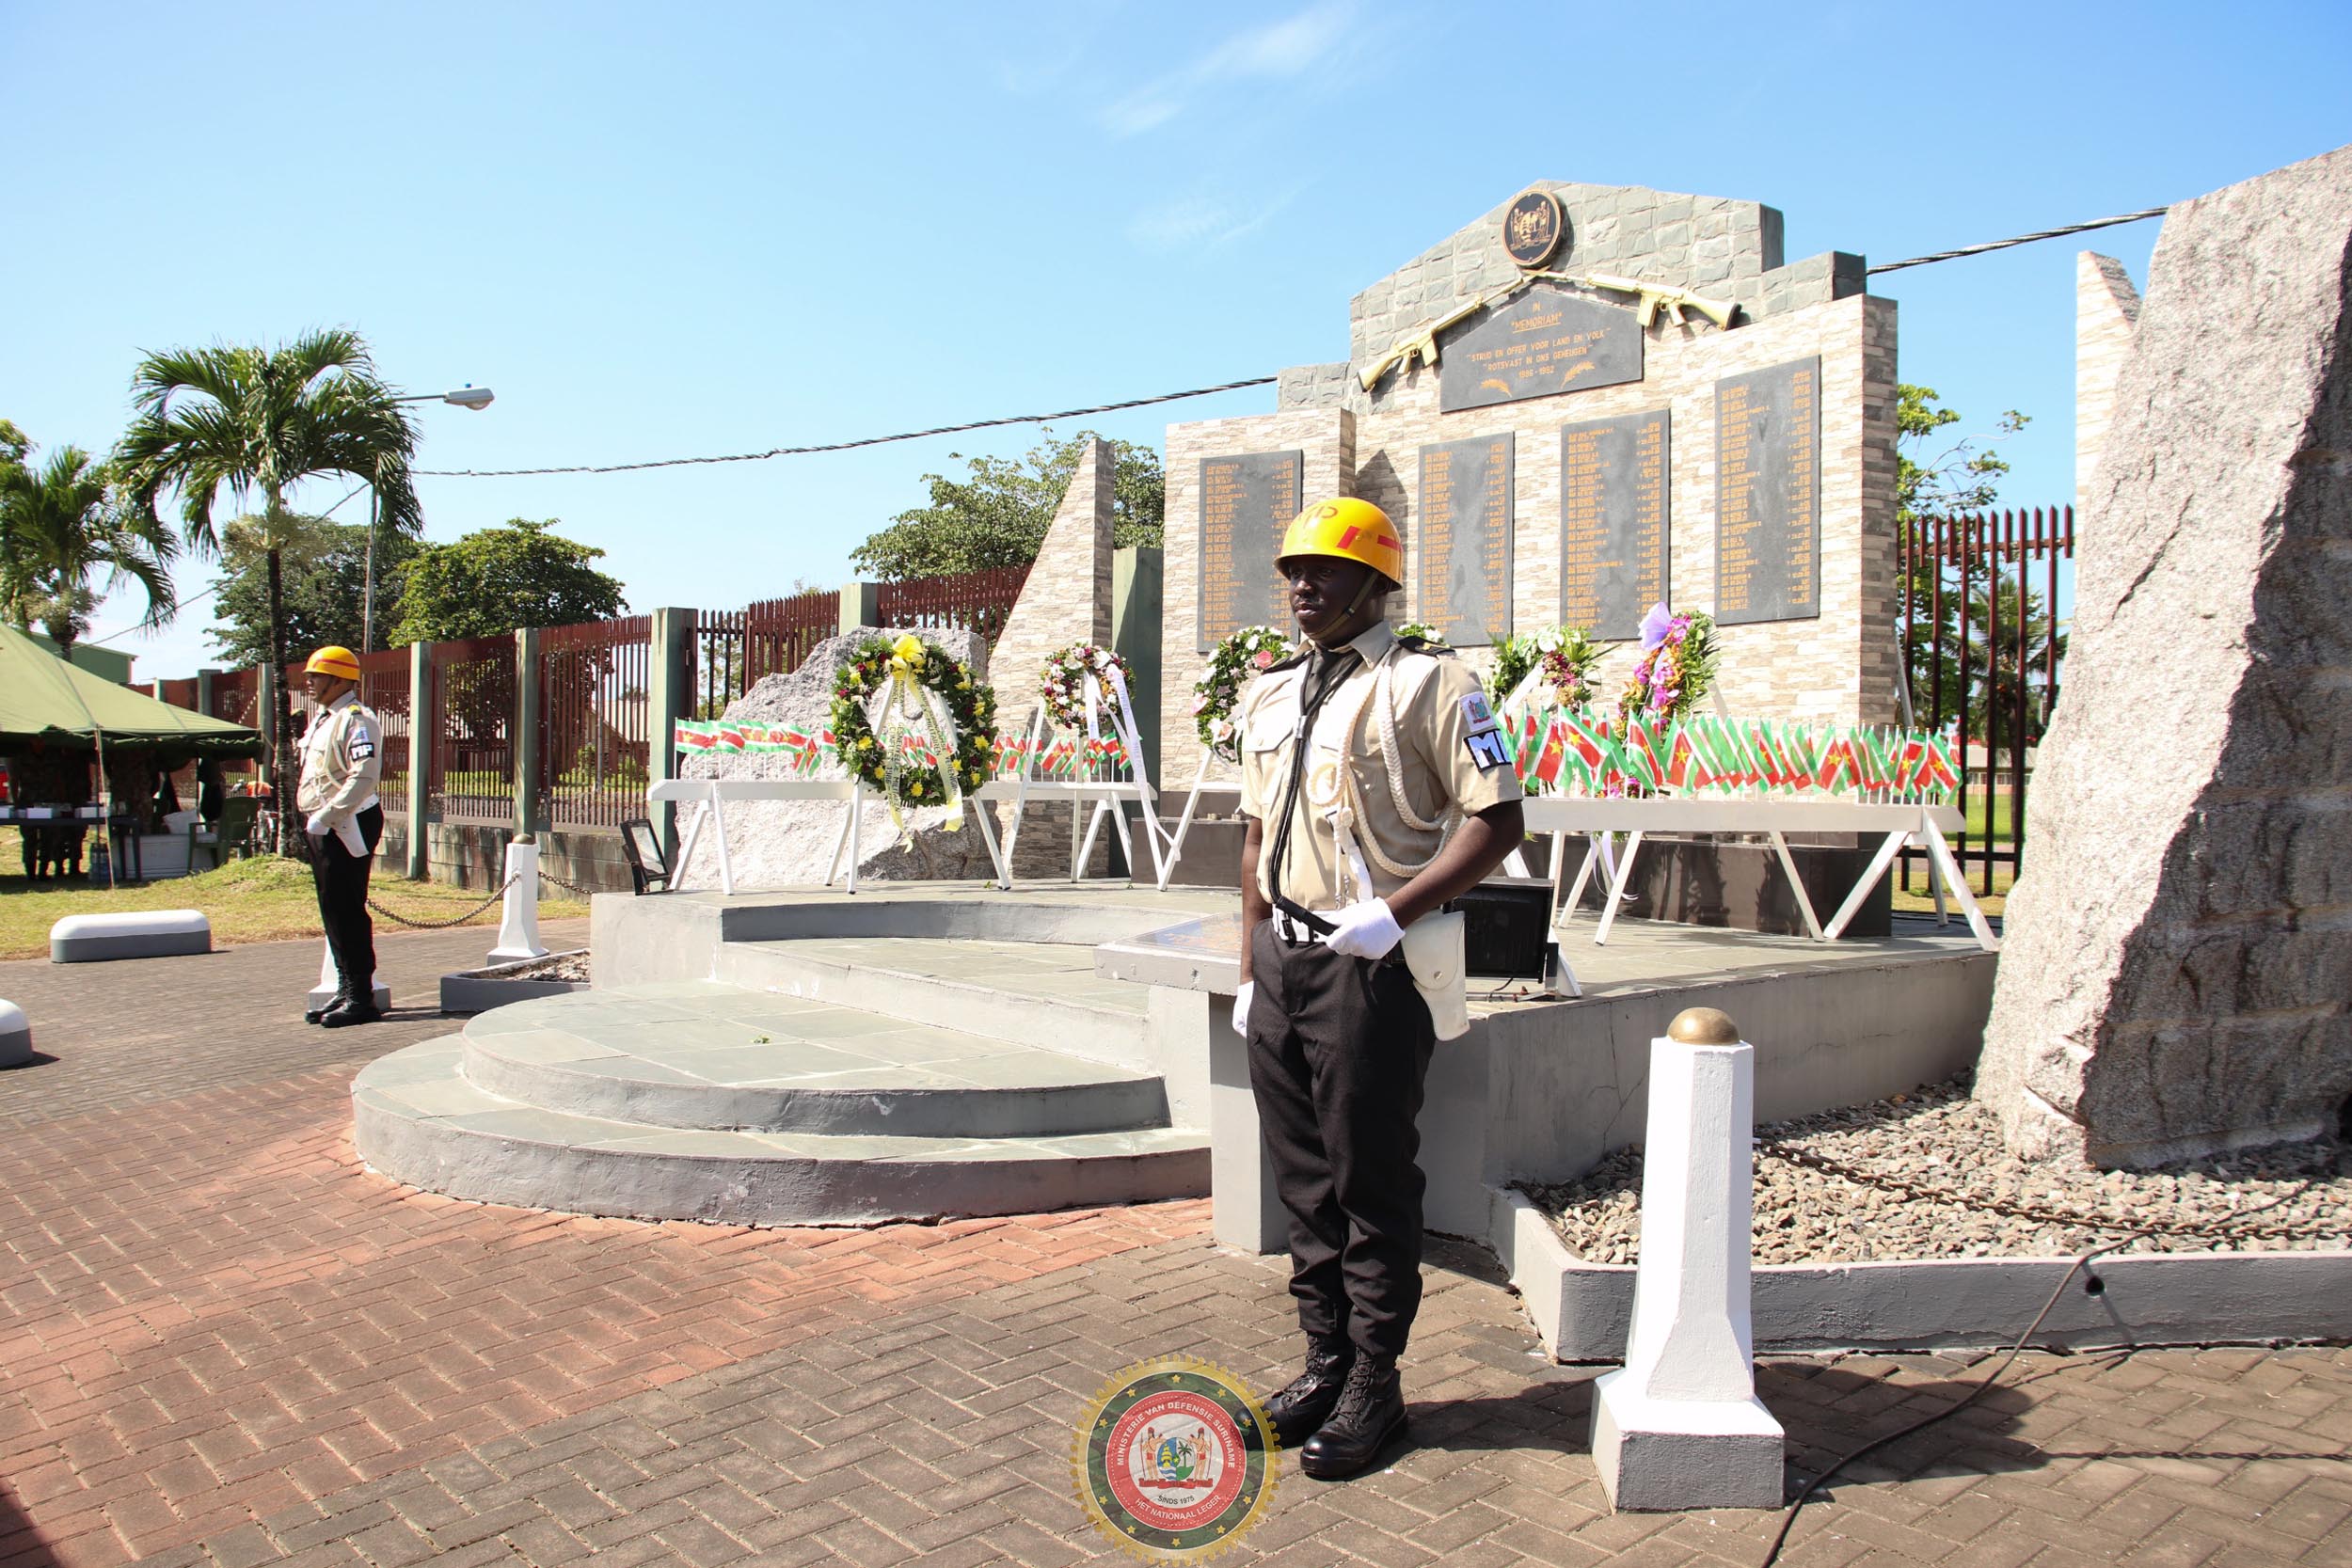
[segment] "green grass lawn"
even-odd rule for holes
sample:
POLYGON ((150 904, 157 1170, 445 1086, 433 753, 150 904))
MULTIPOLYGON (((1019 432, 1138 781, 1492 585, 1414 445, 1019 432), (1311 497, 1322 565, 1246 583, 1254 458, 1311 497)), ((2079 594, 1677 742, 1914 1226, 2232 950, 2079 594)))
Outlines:
MULTIPOLYGON (((270 855, 230 861, 225 867, 196 875, 109 889, 81 880, 35 882, 23 876, 18 836, 14 828, 0 828, 0 959, 46 957, 51 926, 67 915, 115 911, 194 908, 206 912, 217 946, 321 936, 311 875, 305 863, 270 855)), ((374 901, 414 920, 449 920, 481 900, 482 894, 387 875, 380 867, 371 880, 374 901)), ((541 899, 541 918, 553 919, 586 915, 586 901, 566 895, 541 899)), ((495 904, 466 924, 496 926, 501 912, 495 904)), ((379 916, 378 934, 400 928, 379 916)))

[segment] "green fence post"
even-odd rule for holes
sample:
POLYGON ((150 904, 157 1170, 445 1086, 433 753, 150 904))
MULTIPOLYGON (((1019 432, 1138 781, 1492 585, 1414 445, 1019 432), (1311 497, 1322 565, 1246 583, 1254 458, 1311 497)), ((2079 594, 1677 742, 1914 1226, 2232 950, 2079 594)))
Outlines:
POLYGON ((516 631, 515 700, 510 750, 513 770, 514 832, 517 836, 532 832, 544 812, 540 776, 540 759, 544 747, 539 674, 539 635, 534 627, 516 631))
MULTIPOLYGON (((694 609, 671 607, 653 610, 650 638, 647 703, 648 777, 655 784, 678 777, 674 725, 693 714, 697 612, 694 609)), ((660 837, 665 855, 675 861, 676 843, 675 807, 666 803, 649 809, 648 815, 660 837)))
POLYGON ((879 594, 880 584, 860 581, 844 585, 841 591, 839 630, 849 634, 862 626, 880 626, 879 594))
POLYGON ((430 879, 428 809, 433 755, 439 730, 439 711, 431 641, 420 641, 409 645, 410 681, 409 767, 406 781, 407 836, 405 875, 414 881, 430 879))

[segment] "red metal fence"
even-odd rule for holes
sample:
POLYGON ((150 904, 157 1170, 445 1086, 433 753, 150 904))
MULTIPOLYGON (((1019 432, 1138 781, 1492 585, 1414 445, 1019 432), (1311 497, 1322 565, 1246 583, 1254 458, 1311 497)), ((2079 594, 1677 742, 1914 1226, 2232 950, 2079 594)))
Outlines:
MULTIPOLYGON (((2015 873, 2022 865, 2031 749, 2038 743, 2057 699, 2067 641, 2056 612, 2060 592, 2060 562, 2074 557, 2074 514, 2071 506, 1909 520, 1899 531, 1904 646, 1916 722, 1958 729, 1960 754, 1966 759, 1959 806, 1975 832, 1963 834, 1956 848, 1964 870, 1973 857, 1980 866, 1982 891, 1992 893, 1996 862, 2015 873)), ((1911 868, 1906 855, 1903 879, 1909 887, 1911 868)))
POLYGON ((647 733, 652 618, 638 616, 541 630, 539 638, 539 797, 552 827, 613 827, 644 813, 648 775, 647 733))
POLYGON ((436 643, 431 658, 437 673, 436 724, 427 786, 429 810, 443 820, 508 821, 514 816, 512 722, 515 706, 516 639, 511 634, 436 643))
POLYGON ((882 626, 928 629, 966 628, 993 641, 999 636, 1030 570, 1027 564, 958 576, 882 583, 878 594, 878 617, 882 626))
POLYGON ((361 673, 359 701, 377 714, 382 728, 378 797, 387 816, 405 816, 407 809, 408 778, 411 766, 413 726, 410 653, 405 647, 358 655, 361 673))

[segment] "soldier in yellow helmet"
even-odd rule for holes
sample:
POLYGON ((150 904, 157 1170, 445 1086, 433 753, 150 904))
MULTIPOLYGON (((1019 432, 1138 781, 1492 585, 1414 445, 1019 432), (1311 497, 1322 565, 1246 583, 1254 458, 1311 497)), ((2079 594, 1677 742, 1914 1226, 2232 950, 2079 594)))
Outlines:
POLYGON ((383 730, 377 716, 357 700, 361 669, 349 649, 330 644, 317 650, 305 665, 305 689, 317 711, 304 737, 296 805, 303 818, 322 920, 338 974, 338 992, 325 1008, 306 1012, 306 1020, 332 1028, 374 1022, 381 1016, 374 1006, 373 928, 366 902, 373 858, 383 832, 383 813, 376 792, 382 763, 383 730))
POLYGON ((1523 838, 1519 785, 1477 678, 1445 649, 1395 636, 1383 615, 1405 573, 1403 535, 1380 508, 1350 497, 1310 505, 1288 528, 1277 563, 1309 651, 1257 678, 1238 701, 1246 832, 1241 872, 1245 933, 1233 1026, 1248 1038, 1253 1091, 1277 1188, 1288 1212, 1293 1291, 1308 1343, 1305 1371, 1266 1403, 1279 1435, 1310 1476, 1337 1480, 1367 1469, 1406 1423, 1397 1363, 1420 1304, 1422 1191, 1416 1123, 1434 1042, 1463 1028, 1458 918, 1440 908, 1488 876, 1523 838), (1452 990, 1441 982, 1451 942, 1452 990))

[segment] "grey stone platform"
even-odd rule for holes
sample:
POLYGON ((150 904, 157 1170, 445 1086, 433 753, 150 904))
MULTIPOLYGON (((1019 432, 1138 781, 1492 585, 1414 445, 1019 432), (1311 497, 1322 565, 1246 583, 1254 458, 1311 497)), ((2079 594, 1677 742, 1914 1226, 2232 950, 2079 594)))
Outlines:
POLYGON ((737 979, 675 979, 617 986, 513 1005, 469 1020, 461 1031, 372 1063, 354 1084, 355 1140, 363 1160, 398 1180, 455 1196, 600 1214, 760 1224, 861 1224, 894 1219, 1017 1212, 1202 1195, 1209 1186, 1206 1132, 1174 1126, 1163 1079, 1143 1064, 1145 992, 1095 976, 1090 945, 943 938, 811 938, 727 942, 714 960, 737 979))

